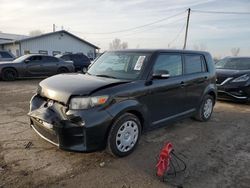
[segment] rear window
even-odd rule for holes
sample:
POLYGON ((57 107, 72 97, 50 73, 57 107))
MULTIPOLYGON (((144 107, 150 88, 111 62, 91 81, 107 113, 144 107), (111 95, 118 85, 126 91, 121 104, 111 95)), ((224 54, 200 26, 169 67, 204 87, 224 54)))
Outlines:
POLYGON ((190 74, 204 72, 206 71, 206 67, 204 57, 200 55, 187 55, 183 56, 185 57, 185 72, 186 74, 190 74))
POLYGON ((0 56, 3 58, 14 58, 7 52, 0 52, 0 56))

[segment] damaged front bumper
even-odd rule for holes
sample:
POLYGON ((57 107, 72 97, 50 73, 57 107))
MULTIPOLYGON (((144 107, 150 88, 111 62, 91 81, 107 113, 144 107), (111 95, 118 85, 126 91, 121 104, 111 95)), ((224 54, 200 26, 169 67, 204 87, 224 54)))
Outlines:
POLYGON ((47 99, 42 97, 36 94, 31 100, 30 105, 30 112, 27 114, 30 118, 30 126, 34 129, 36 133, 44 139, 53 144, 57 146, 61 149, 73 151, 86 152, 94 151, 106 148, 106 143, 109 127, 111 125, 112 117, 104 110, 99 109, 77 110, 70 110, 64 105, 58 102, 47 99))
POLYGON ((218 85, 218 97, 219 99, 235 101, 244 102, 250 101, 250 85, 246 86, 229 85, 221 86, 223 85, 218 85))

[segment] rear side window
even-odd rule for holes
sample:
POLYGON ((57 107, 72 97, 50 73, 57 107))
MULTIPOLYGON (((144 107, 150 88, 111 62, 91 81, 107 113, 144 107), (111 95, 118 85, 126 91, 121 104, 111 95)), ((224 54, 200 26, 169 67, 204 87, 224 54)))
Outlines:
POLYGON ((205 61, 203 56, 199 55, 186 55, 184 56, 185 58, 185 73, 188 74, 198 73, 202 72, 206 72, 206 66, 205 61))
POLYGON ((0 56, 3 58, 12 58, 12 57, 9 53, 5 52, 0 52, 0 56))
POLYGON ((43 59, 43 61, 48 62, 58 62, 58 59, 54 57, 48 56, 44 56, 43 59))
POLYGON ((35 61, 33 62, 41 61, 42 60, 42 56, 33 56, 28 59, 31 61, 35 61))
POLYGON ((154 65, 154 71, 159 70, 165 70, 169 72, 170 76, 177 76, 182 75, 182 59, 181 55, 173 54, 160 54, 157 59, 154 65))

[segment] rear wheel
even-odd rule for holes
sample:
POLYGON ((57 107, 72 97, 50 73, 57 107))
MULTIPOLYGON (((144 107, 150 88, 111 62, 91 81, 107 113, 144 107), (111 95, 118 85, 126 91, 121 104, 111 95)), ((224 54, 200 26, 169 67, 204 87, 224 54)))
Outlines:
POLYGON ((208 121, 211 117, 213 111, 214 103, 214 97, 210 95, 206 95, 203 99, 199 109, 195 117, 196 120, 201 121, 208 121))
POLYGON ((63 68, 59 68, 57 72, 59 74, 64 73, 68 73, 69 72, 67 68, 61 67, 63 68))
POLYGON ((3 70, 2 75, 2 79, 5 81, 13 81, 17 78, 17 74, 16 70, 15 70, 11 68, 7 68, 3 70))
POLYGON ((133 152, 133 151, 137 145, 140 138, 141 130, 141 125, 139 119, 134 115, 129 113, 125 113, 118 118, 117 119, 112 126, 112 127, 109 134, 108 141, 108 152, 115 156, 122 157, 126 156, 133 152))

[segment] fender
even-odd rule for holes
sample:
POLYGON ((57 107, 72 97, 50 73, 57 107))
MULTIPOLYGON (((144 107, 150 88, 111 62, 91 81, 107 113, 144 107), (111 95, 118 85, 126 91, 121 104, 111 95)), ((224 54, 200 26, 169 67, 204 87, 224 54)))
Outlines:
POLYGON ((216 85, 211 83, 211 84, 208 85, 204 91, 201 98, 200 99, 200 103, 201 103, 205 95, 212 93, 213 93, 213 94, 215 98, 215 102, 217 99, 217 90, 216 85))
POLYGON ((146 106, 142 104, 138 101, 134 99, 128 99, 130 100, 126 100, 118 102, 114 104, 107 109, 108 113, 115 119, 121 115, 122 114, 128 112, 132 113, 137 116, 140 116, 138 117, 142 122, 142 129, 144 130, 148 128, 150 124, 151 120, 150 119, 150 115, 146 106))

